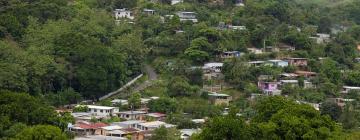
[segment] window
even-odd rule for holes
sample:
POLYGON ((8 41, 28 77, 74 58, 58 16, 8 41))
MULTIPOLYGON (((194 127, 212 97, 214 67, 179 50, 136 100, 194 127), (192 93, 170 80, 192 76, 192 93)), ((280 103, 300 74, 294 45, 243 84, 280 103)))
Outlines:
POLYGON ((94 112, 97 112, 97 109, 94 109, 94 112))
POLYGON ((100 110, 101 113, 103 113, 103 110, 100 110))

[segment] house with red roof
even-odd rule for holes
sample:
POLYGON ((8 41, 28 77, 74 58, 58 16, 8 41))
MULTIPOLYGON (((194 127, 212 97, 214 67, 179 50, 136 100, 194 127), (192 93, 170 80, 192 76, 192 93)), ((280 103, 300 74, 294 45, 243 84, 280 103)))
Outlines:
POLYGON ((99 122, 97 123, 92 123, 84 121, 81 122, 77 122, 77 123, 73 125, 69 125, 68 130, 69 128, 69 131, 73 132, 78 136, 97 135, 100 135, 101 133, 101 128, 103 127, 110 126, 107 124, 99 122))

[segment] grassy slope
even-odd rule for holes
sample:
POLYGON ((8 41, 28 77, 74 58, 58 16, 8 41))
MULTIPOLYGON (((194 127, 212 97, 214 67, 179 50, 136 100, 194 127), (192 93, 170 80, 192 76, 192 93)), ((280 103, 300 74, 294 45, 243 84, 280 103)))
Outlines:
POLYGON ((329 7, 332 7, 347 3, 354 1, 355 0, 295 0, 296 2, 306 5, 310 4, 310 5, 312 4, 321 5, 329 7))

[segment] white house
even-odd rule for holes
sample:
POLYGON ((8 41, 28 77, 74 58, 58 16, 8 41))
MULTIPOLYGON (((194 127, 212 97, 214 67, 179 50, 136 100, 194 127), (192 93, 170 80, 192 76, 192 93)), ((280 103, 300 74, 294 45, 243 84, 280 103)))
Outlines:
POLYGON ((223 63, 213 62, 215 63, 208 63, 204 64, 203 69, 208 71, 220 73, 222 69, 223 65, 223 63))
POLYGON ((88 109, 88 112, 96 116, 112 116, 119 112, 119 109, 116 107, 101 106, 91 105, 87 105, 88 109))
POLYGON ((198 22, 197 17, 196 19, 196 14, 195 12, 191 12, 181 11, 176 13, 179 17, 181 22, 182 21, 192 21, 194 23, 198 22))
POLYGON ((123 105, 128 105, 128 100, 120 99, 115 99, 111 101, 112 105, 120 104, 123 105))
POLYGON ((128 120, 142 120, 144 119, 144 115, 147 113, 143 111, 125 111, 117 113, 118 115, 118 117, 128 120))
POLYGON ((142 131, 153 130, 157 128, 161 128, 159 127, 163 126, 166 128, 169 128, 176 127, 176 125, 168 124, 164 122, 160 121, 151 121, 153 122, 149 122, 141 123, 137 124, 136 129, 138 129, 142 131))
POLYGON ((343 86, 343 88, 341 92, 342 93, 346 94, 352 91, 360 92, 360 87, 347 86, 343 86))
POLYGON ((310 37, 310 39, 314 39, 317 44, 328 43, 330 40, 330 35, 329 34, 325 34, 317 33, 316 36, 312 37, 310 37))
POLYGON ((155 14, 155 10, 151 9, 144 9, 143 12, 144 14, 149 15, 154 15, 155 14))
POLYGON ((258 54, 262 54, 263 52, 263 50, 262 49, 254 48, 247 48, 247 49, 249 53, 258 54))
POLYGON ((119 19, 125 18, 133 20, 135 18, 132 11, 129 10, 125 8, 121 9, 115 9, 114 13, 115 15, 115 19, 117 20, 121 20, 119 19))
POLYGON ((183 3, 183 0, 171 0, 171 5, 174 5, 179 3, 183 3))
POLYGON ((130 121, 116 122, 112 123, 112 125, 117 125, 124 128, 136 128, 137 124, 143 123, 146 121, 138 120, 128 120, 130 121))

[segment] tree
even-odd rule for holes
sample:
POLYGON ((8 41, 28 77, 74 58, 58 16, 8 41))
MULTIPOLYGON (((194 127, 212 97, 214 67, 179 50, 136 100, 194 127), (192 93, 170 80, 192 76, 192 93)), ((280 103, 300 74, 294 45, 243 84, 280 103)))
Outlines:
POLYGON ((341 114, 342 114, 342 110, 341 107, 339 107, 336 103, 330 102, 325 102, 321 105, 320 110, 321 114, 324 115, 329 115, 333 120, 337 120, 339 119, 341 114))
POLYGON ((141 105, 141 94, 137 92, 138 93, 133 93, 130 97, 129 96, 128 103, 131 109, 135 109, 140 107, 141 105))
POLYGON ((47 125, 35 125, 37 126, 30 127, 25 129, 17 134, 16 137, 17 139, 36 140, 42 139, 59 140, 66 140, 68 139, 66 135, 58 128, 53 126, 47 125))
POLYGON ((198 92, 199 94, 199 89, 195 86, 191 86, 185 78, 178 76, 176 76, 171 79, 167 87, 168 88, 168 92, 169 96, 173 97, 182 96, 196 96, 198 92))
POLYGON ((155 112, 159 112, 169 114, 169 113, 173 113, 177 111, 179 109, 178 104, 175 99, 165 98, 161 98, 156 100, 151 100, 148 105, 148 106, 150 110, 150 111, 155 112))
POLYGON ((217 117, 210 120, 205 126, 199 136, 200 140, 207 140, 211 139, 216 140, 238 140, 247 139, 251 138, 249 126, 246 124, 244 120, 238 117, 233 117, 229 115, 230 116, 227 116, 217 117))
POLYGON ((164 126, 162 126, 154 130, 154 134, 151 136, 150 140, 180 140, 180 132, 174 128, 167 128, 164 126))
POLYGON ((114 0, 114 3, 113 1, 114 8, 132 8, 136 7, 137 3, 137 0, 114 0))
POLYGON ((45 124, 53 124, 57 117, 57 114, 52 107, 51 107, 46 104, 41 100, 24 93, 15 93, 1 92, 0 95, 0 116, 9 117, 10 122, 16 122, 23 123, 28 125, 45 124))
POLYGON ((343 128, 348 129, 354 129, 359 127, 359 122, 358 118, 359 116, 358 112, 355 111, 350 109, 350 106, 346 106, 344 110, 339 119, 339 120, 342 124, 343 128))

